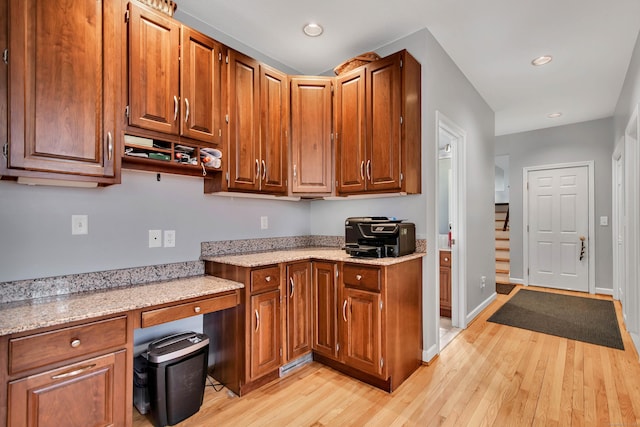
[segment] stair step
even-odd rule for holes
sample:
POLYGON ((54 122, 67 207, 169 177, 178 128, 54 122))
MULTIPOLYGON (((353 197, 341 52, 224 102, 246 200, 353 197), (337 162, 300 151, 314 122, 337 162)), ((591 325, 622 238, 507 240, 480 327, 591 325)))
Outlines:
POLYGON ((509 240, 510 237, 509 232, 508 230, 504 231, 501 230, 501 229, 495 231, 495 239, 500 240, 509 240))
POLYGON ((509 250, 509 240, 496 240, 495 243, 495 249, 497 250, 504 249, 509 250))
POLYGON ((507 274, 496 274, 496 283, 503 284, 510 284, 509 275, 507 274))

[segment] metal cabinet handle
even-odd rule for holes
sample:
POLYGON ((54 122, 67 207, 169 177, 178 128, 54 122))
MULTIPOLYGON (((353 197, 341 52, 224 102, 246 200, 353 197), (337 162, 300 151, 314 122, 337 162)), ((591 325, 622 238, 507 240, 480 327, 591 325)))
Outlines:
POLYGON ((81 343, 80 339, 76 339, 78 338, 74 339, 70 342, 70 346, 73 348, 78 348, 81 344, 81 343))
POLYGON ((256 159, 255 162, 256 170, 256 174, 255 178, 258 179, 260 178, 260 164, 258 159, 256 159))
POLYGON ((295 284, 294 285, 293 277, 290 277, 289 279, 291 287, 290 293, 290 297, 293 297, 295 284))
POLYGON ((111 161, 113 157, 113 150, 114 146, 113 145, 113 140, 112 133, 108 131, 107 136, 108 158, 109 161, 111 161))
POLYGON ((255 312, 256 323, 255 332, 258 332, 260 324, 260 317, 257 309, 253 311, 255 312))
POLYGON ((179 108, 179 105, 177 96, 174 96, 174 122, 177 121, 179 108))
POLYGON ((265 279, 266 282, 270 282, 271 280, 271 276, 266 276, 265 279))
POLYGON ((364 180, 365 178, 364 169, 364 165, 365 165, 364 161, 361 161, 360 170, 361 179, 364 180))
POLYGON ((342 312, 344 321, 347 322, 346 314, 347 300, 345 299, 343 303, 343 307, 342 312))
POLYGON ((266 164, 264 160, 261 161, 262 165, 262 180, 264 180, 266 179, 267 171, 266 164))
POLYGON ((189 103, 188 98, 185 97, 185 105, 186 109, 185 114, 185 122, 188 122, 190 113, 190 107, 189 103))
POLYGON ((359 274, 358 275, 357 273, 356 278, 359 282, 362 278, 363 277, 359 274))
POLYGON ((95 364, 90 364, 92 365, 87 365, 67 372, 51 376, 51 379, 55 379, 54 380, 58 379, 71 377, 76 376, 93 368, 97 365, 95 364))
POLYGON ((297 166, 295 163, 293 166, 293 178, 294 182, 297 182, 297 166))
POLYGON ((367 170, 367 178, 370 182, 371 180, 371 160, 368 160, 367 163, 366 172, 367 170))
POLYGON ((200 313, 201 309, 201 307, 197 306, 195 307, 194 308, 194 312, 196 313, 200 313))

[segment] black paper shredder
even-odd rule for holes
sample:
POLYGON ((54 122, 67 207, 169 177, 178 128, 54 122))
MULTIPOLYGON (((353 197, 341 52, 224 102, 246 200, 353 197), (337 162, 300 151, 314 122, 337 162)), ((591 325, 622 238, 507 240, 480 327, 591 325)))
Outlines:
POLYGON ((176 424, 198 412, 203 401, 208 362, 209 338, 203 334, 192 332, 185 332, 166 337, 155 341, 149 344, 146 356, 148 361, 147 372, 147 378, 150 406, 150 416, 154 426, 159 427, 176 424))

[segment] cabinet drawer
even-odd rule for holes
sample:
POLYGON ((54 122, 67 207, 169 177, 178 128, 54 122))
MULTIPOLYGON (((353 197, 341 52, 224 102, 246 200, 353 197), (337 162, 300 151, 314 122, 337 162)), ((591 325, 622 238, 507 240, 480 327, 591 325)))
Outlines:
POLYGON ((451 266, 451 252, 449 251, 440 251, 440 266, 444 266, 449 267, 451 266))
POLYGON ((266 290, 278 288, 280 283, 280 270, 278 266, 273 266, 275 267, 270 267, 251 271, 251 292, 253 293, 266 290))
POLYGON ((345 286, 359 288, 379 292, 381 288, 381 269, 376 267, 365 267, 360 265, 346 264, 345 263, 343 271, 343 279, 345 286))
POLYGON ((127 331, 127 320, 126 316, 85 324, 9 340, 9 370, 11 374, 41 367, 68 359, 110 348, 126 345, 127 331))
POLYGON ((181 304, 163 308, 145 311, 141 313, 141 326, 143 328, 156 325, 197 315, 204 314, 233 307, 239 304, 238 292, 233 291, 233 293, 217 296, 189 303, 181 304))

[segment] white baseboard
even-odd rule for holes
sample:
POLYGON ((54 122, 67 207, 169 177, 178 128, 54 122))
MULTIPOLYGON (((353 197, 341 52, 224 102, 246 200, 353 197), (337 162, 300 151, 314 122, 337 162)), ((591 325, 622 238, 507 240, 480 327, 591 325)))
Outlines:
POLYGON ((425 350, 423 350, 422 355, 422 361, 426 363, 430 363, 439 353, 438 350, 437 345, 434 344, 434 345, 425 350))
POLYGON ((613 289, 606 288, 602 288, 596 287, 595 292, 597 294, 608 295, 613 296, 613 289))
POLYGON ((465 321, 467 326, 474 319, 497 298, 497 294, 495 292, 491 295, 477 307, 470 313, 467 315, 465 321))
POLYGON ((510 282, 510 283, 515 284, 524 285, 524 281, 525 280, 521 279, 511 277, 509 278, 510 282))

